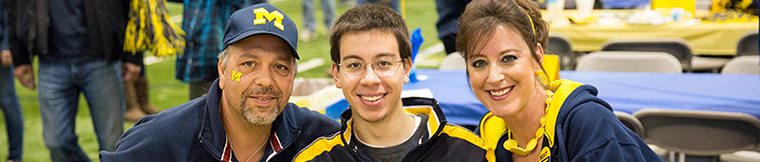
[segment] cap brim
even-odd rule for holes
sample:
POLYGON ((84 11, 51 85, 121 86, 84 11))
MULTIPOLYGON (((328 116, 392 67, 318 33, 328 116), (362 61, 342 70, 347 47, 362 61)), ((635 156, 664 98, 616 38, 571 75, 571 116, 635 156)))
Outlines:
POLYGON ((283 40, 287 43, 290 48, 293 55, 297 60, 301 60, 298 54, 295 46, 293 46, 293 43, 288 41, 285 37, 278 33, 268 31, 258 30, 251 30, 242 33, 236 36, 227 43, 224 44, 228 45, 222 48, 225 49, 230 45, 235 43, 236 42, 241 40, 255 35, 266 34, 274 35, 283 40))

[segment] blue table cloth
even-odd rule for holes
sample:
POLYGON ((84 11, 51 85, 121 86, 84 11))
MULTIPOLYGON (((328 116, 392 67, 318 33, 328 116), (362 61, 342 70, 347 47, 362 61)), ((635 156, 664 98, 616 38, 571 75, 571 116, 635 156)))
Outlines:
MULTIPOLYGON (((746 113, 760 118, 760 75, 707 74, 697 73, 672 74, 654 73, 616 72, 590 72, 560 71, 560 79, 567 79, 595 86, 599 91, 598 96, 606 101, 616 110, 632 114, 641 109, 651 108, 685 110, 702 110, 746 113)), ((405 84, 403 90, 429 89, 438 101, 447 119, 451 123, 463 125, 478 125, 480 118, 488 111, 473 94, 466 76, 465 71, 441 71, 433 69, 417 69, 417 75, 428 79, 417 82, 405 84)), ((334 112, 344 111, 346 106, 341 106, 342 110, 334 112)))

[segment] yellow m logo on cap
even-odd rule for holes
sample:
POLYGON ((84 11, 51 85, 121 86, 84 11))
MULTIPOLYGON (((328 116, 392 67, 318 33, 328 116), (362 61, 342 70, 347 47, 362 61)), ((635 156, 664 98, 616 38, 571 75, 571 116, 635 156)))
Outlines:
POLYGON ((280 12, 276 10, 275 11, 270 13, 270 12, 263 8, 258 8, 253 10, 253 11, 256 16, 256 18, 253 23, 254 25, 258 25, 265 24, 268 22, 273 22, 275 27, 279 28, 280 30, 284 31, 284 27, 282 24, 282 19, 284 19, 284 15, 280 12))

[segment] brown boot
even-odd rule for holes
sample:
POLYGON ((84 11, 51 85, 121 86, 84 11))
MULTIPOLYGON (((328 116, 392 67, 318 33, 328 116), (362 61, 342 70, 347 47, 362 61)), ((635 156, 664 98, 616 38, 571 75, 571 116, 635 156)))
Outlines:
POLYGON ((139 106, 144 113, 149 114, 156 114, 160 112, 159 110, 158 110, 150 104, 149 97, 149 92, 147 79, 143 76, 141 76, 136 79, 134 83, 136 91, 137 97, 137 101, 139 102, 139 106))
POLYGON ((124 81, 124 88, 126 103, 127 110, 125 112, 125 120, 129 122, 135 122, 139 120, 141 118, 146 115, 140 108, 139 105, 138 100, 135 89, 134 82, 135 81, 124 81))

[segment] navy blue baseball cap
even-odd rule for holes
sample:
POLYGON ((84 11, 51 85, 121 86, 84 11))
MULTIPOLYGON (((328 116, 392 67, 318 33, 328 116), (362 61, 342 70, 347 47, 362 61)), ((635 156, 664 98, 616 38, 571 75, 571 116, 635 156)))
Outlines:
POLYGON ((225 49, 231 44, 251 36, 261 34, 269 34, 274 35, 283 39, 290 45, 292 53, 296 59, 301 59, 297 53, 298 30, 292 19, 285 15, 283 11, 272 5, 264 3, 260 3, 235 11, 226 22, 224 30, 223 47, 225 49))

